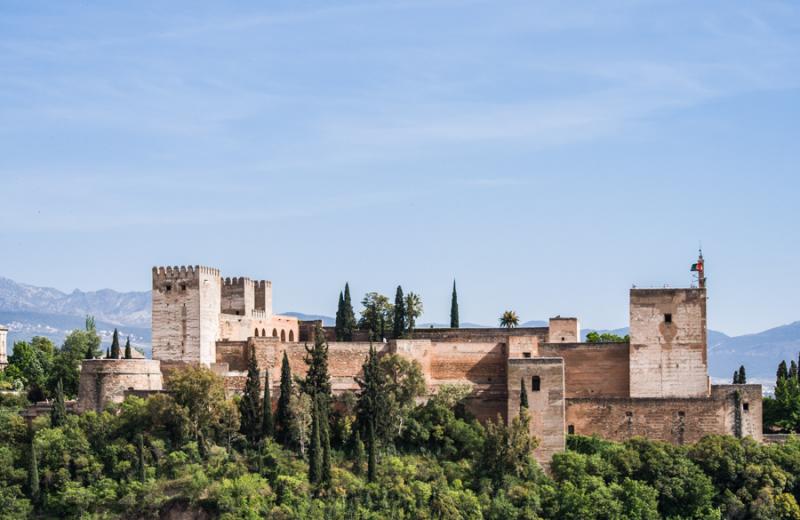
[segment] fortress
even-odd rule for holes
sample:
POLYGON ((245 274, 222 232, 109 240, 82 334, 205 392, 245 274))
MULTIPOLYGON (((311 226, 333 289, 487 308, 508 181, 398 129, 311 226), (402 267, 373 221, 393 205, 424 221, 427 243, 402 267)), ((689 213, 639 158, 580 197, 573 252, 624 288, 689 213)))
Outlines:
MULTIPOLYGON (((545 464, 555 452, 565 449, 565 434, 597 435, 616 441, 639 435, 679 444, 696 441, 709 433, 762 438, 761 385, 710 385, 707 362, 706 290, 702 271, 697 288, 630 289, 630 342, 613 343, 582 343, 578 318, 552 317, 547 327, 466 329, 438 328, 414 330, 412 339, 391 340, 377 344, 381 354, 397 354, 420 363, 430 394, 443 384, 468 383, 473 390, 465 405, 478 419, 511 418, 519 413, 520 385, 525 381, 531 415, 530 432, 540 440, 535 456, 545 464)), ((185 364, 203 364, 224 377, 228 391, 241 392, 245 382, 248 353, 253 348, 261 371, 269 373, 273 397, 277 399, 281 357, 286 351, 294 374, 305 374, 304 343, 312 342, 316 323, 272 313, 272 282, 245 278, 222 278, 218 269, 200 266, 152 268, 152 360, 89 360, 82 369, 79 409, 91 409, 122 398, 126 392, 161 390, 161 376, 185 364)), ((335 342, 333 328, 324 328, 329 347, 329 367, 334 393, 357 390, 356 378, 371 346, 364 333, 351 342, 335 342)))

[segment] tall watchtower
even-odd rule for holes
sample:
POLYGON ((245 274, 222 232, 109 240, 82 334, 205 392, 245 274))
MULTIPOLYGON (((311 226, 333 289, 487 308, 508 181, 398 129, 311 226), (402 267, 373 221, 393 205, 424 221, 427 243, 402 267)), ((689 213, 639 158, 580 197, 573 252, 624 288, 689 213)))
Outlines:
POLYGON ((0 370, 3 370, 8 363, 7 358, 7 337, 8 329, 1 325, 0 326, 0 370))
POLYGON ((216 342, 219 329, 219 316, 221 305, 221 284, 220 273, 218 269, 203 266, 154 267, 152 274, 152 327, 153 359, 168 361, 179 361, 209 365, 216 362, 216 342))
POLYGON ((701 256, 700 263, 700 287, 685 288, 643 289, 630 289, 630 397, 705 397, 710 395, 710 384, 707 361, 707 324, 706 303, 707 297, 701 256))

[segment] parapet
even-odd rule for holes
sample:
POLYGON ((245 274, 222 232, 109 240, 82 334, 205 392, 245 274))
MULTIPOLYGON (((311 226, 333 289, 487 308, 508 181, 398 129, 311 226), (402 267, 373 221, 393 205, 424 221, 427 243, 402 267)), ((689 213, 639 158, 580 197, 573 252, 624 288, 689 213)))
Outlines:
POLYGON ((223 285, 223 289, 230 288, 242 288, 248 285, 255 288, 255 282, 247 277, 225 277, 222 281, 223 285))
POLYGON ((257 289, 271 288, 272 284, 271 281, 267 280, 255 280, 254 282, 256 290, 257 289))
POLYGON ((197 265, 193 266, 174 266, 160 267, 156 266, 152 268, 153 276, 153 280, 188 279, 194 279, 201 274, 208 274, 219 277, 221 271, 215 268, 197 265))

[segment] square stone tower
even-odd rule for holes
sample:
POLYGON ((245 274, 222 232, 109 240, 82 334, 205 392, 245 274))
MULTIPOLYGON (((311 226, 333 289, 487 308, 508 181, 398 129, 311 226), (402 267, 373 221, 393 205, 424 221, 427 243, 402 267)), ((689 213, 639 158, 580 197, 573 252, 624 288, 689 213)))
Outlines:
POLYGON ((708 397, 710 393, 707 359, 706 288, 684 288, 680 289, 631 289, 630 297, 630 397, 708 397))
POLYGON ((209 366, 216 362, 216 341, 218 335, 222 288, 219 269, 201 266, 154 267, 152 275, 152 325, 153 359, 199 363, 209 366))
POLYGON ((8 362, 7 359, 7 337, 8 329, 1 325, 0 326, 0 370, 4 369, 8 362))

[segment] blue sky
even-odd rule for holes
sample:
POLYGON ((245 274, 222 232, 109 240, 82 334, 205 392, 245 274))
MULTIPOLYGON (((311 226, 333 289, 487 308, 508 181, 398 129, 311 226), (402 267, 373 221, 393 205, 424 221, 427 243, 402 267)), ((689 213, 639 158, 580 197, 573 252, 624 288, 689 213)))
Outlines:
POLYGON ((706 253, 710 289, 709 326, 735 335, 800 319, 800 241, 798 237, 800 181, 800 7, 792 2, 325 2, 97 2, 1 1, 0 9, 0 276, 61 289, 149 289, 151 265, 203 264, 221 267, 225 274, 273 279, 275 309, 333 314, 339 289, 349 280, 356 296, 373 289, 392 295, 397 284, 422 294, 426 321, 447 321, 452 278, 458 279, 462 321, 493 323, 505 308, 515 309, 524 320, 576 314, 586 326, 626 326, 629 286, 686 285, 699 241, 706 253))

